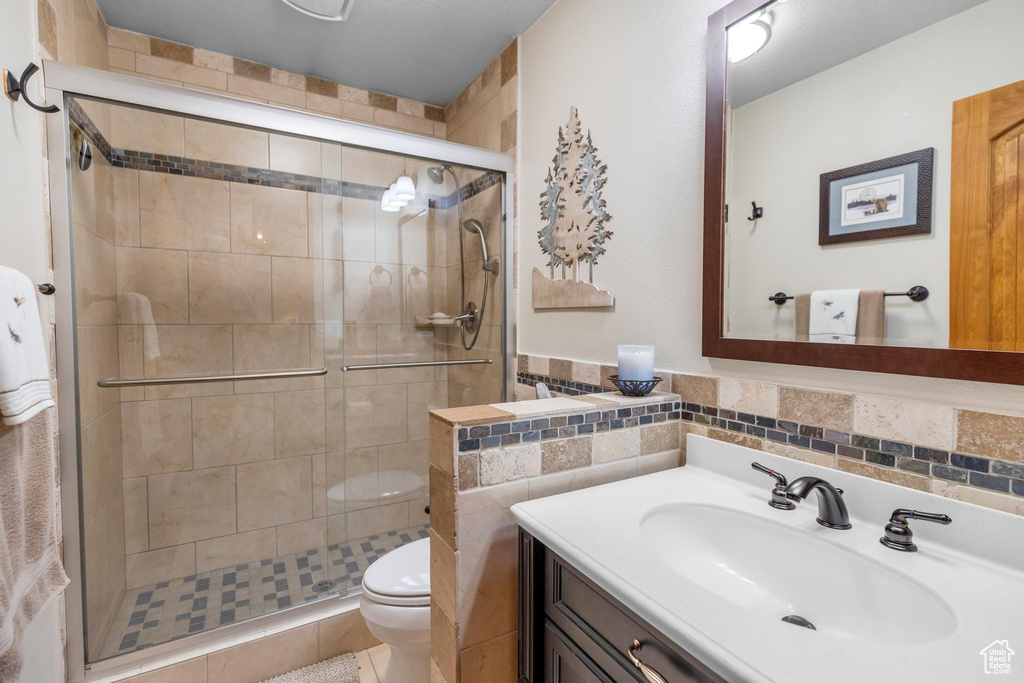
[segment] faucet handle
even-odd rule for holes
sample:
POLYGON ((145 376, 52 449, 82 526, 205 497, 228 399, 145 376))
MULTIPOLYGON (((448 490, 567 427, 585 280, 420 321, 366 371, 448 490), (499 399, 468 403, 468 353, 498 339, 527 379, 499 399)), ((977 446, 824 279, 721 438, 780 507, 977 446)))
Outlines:
POLYGON ((946 525, 950 524, 952 520, 947 514, 920 512, 909 509, 895 509, 892 514, 888 523, 885 527, 885 535, 879 539, 882 544, 892 549, 907 552, 916 552, 918 548, 913 541, 913 533, 909 526, 909 519, 928 521, 946 525))
POLYGON ((776 481, 768 504, 776 509, 791 510, 795 509, 795 505, 788 497, 785 491, 788 481, 784 475, 757 462, 751 462, 752 469, 768 475, 776 481))
POLYGON ((788 483, 786 477, 779 472, 768 468, 757 462, 751 462, 751 468, 772 477, 780 486, 785 487, 788 483))

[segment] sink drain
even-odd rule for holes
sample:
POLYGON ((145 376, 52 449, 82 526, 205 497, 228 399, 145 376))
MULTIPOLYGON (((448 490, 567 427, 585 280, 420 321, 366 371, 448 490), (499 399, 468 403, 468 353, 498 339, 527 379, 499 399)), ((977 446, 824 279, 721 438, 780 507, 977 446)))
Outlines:
POLYGON ((814 630, 817 628, 808 620, 798 615, 788 615, 780 619, 784 622, 814 630))
POLYGON ((329 592, 333 590, 337 587, 338 583, 336 580, 331 579, 329 580, 323 580, 316 583, 311 587, 312 593, 320 594, 329 592))

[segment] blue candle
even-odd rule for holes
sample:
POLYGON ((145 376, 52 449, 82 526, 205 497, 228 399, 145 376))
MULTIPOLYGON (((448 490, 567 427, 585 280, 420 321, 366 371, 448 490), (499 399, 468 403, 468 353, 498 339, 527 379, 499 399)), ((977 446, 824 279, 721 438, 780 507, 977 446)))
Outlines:
POLYGON ((653 380, 655 346, 621 345, 618 348, 618 375, 621 380, 653 380))

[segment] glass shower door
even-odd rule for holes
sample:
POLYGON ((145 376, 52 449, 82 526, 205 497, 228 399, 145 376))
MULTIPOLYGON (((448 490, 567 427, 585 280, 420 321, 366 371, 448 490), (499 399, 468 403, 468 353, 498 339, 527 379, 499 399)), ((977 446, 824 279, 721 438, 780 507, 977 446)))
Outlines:
POLYGON ((433 162, 291 135, 79 98, 66 100, 74 138, 92 148, 92 165, 74 165, 71 175, 85 608, 88 660, 97 661, 329 597, 358 591, 365 568, 389 550, 427 536, 428 411, 436 408, 501 400, 501 296, 499 274, 485 270, 478 234, 464 231, 461 257, 458 242, 458 211, 480 222, 490 259, 501 262, 501 186, 497 175, 461 167, 432 180, 433 162), (479 312, 477 345, 466 351, 453 318, 463 312, 462 285, 479 312), (400 208, 381 203, 384 190, 404 176, 412 179, 416 195, 400 208), (490 365, 415 365, 449 360, 492 360, 490 365), (486 305, 480 306, 484 278, 490 278, 486 305), (283 372, 290 376, 252 379, 244 376, 283 372), (391 365, 344 372, 344 366, 391 365))

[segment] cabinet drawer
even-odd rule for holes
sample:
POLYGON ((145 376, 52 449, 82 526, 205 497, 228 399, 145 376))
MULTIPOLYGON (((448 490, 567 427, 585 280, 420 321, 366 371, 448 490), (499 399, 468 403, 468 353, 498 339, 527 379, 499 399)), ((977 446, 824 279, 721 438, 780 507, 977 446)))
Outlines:
POLYGON ((684 649, 673 644, 598 586, 582 575, 554 553, 544 547, 544 617, 555 625, 605 672, 628 672, 624 678, 614 673, 615 680, 646 680, 628 658, 627 650, 635 639, 641 642, 642 650, 637 656, 671 683, 723 681, 684 649))

